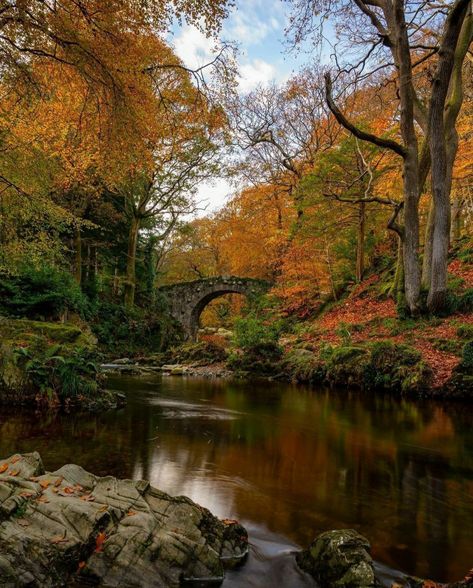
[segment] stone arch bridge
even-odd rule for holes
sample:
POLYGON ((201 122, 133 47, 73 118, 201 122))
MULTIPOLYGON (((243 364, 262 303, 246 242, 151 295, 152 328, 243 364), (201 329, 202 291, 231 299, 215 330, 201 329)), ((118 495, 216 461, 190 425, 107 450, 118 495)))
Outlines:
POLYGON ((174 319, 181 324, 187 339, 196 339, 200 315, 206 306, 214 299, 229 293, 237 293, 249 297, 263 294, 271 288, 271 283, 263 280, 230 276, 221 276, 164 286, 158 289, 168 298, 170 312, 174 319))

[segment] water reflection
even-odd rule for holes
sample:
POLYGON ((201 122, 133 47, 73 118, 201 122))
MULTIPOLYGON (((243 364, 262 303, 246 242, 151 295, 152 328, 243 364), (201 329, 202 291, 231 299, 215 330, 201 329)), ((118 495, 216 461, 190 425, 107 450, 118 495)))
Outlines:
MULTIPOLYGON (((0 415, 0 456, 19 451, 39 450, 48 470, 70 461, 77 462, 95 473, 150 479, 155 486, 174 494, 186 494, 222 517, 238 518, 252 527, 284 537, 288 548, 280 554, 279 563, 286 570, 292 560, 286 553, 295 545, 307 545, 318 532, 331 528, 352 527, 367 535, 373 543, 375 559, 389 566, 443 581, 458 579, 473 565, 473 440, 470 407, 461 405, 444 406, 431 402, 415 402, 351 393, 337 394, 275 384, 250 384, 175 378, 111 379, 110 386, 127 392, 130 404, 123 410, 95 416, 8 414, 0 415)), ((256 563, 264 534, 254 551, 256 563)), ((298 578, 294 586, 304 586, 307 580, 298 578)), ((227 586, 238 585, 232 575, 227 586)))

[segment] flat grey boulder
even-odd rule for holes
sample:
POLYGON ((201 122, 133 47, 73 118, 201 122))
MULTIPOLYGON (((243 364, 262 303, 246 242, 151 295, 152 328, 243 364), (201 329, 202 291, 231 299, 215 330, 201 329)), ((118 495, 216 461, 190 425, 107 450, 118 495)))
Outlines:
POLYGON ((379 585, 376 580, 372 559, 370 555, 370 545, 367 539, 354 530, 344 529, 325 532, 319 535, 313 542, 307 550, 298 553, 296 557, 298 565, 313 576, 321 588, 343 587, 348 588, 373 588, 379 585))
POLYGON ((31 453, 0 460, 0 585, 5 588, 23 586, 44 588, 66 586, 148 587, 173 588, 190 581, 217 584, 223 580, 225 567, 243 559, 247 553, 248 543, 246 530, 235 521, 217 519, 207 510, 185 497, 173 497, 150 486, 148 482, 94 476, 77 465, 66 465, 53 473, 45 472, 39 453, 31 453))

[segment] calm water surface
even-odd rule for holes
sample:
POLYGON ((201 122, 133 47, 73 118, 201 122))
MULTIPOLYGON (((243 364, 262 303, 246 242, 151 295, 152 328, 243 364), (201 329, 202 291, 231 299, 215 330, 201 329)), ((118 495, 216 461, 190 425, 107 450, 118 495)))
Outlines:
POLYGON ((473 565, 473 421, 470 405, 410 401, 348 393, 336 393, 271 383, 246 383, 195 379, 149 377, 145 378, 119 377, 110 379, 109 387, 127 392, 128 407, 99 415, 44 415, 17 412, 0 414, 0 457, 5 457, 15 452, 39 451, 49 471, 72 461, 97 474, 151 480, 152 484, 172 494, 186 494, 219 516, 238 519, 249 529, 252 548, 248 563, 241 570, 229 573, 223 588, 281 586, 299 588, 315 584, 295 568, 291 551, 307 544, 322 530, 353 527, 371 539, 374 557, 386 578, 394 577, 392 569, 449 582, 464 576, 473 565))

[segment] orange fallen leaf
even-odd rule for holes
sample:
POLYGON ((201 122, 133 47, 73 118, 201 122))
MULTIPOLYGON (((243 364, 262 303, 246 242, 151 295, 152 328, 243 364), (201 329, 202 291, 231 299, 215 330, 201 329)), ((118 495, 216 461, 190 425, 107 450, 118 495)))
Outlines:
POLYGON ((128 511, 126 516, 133 516, 137 514, 137 512, 132 510, 130 510, 128 511))
POLYGON ((20 493, 20 496, 23 497, 30 497, 34 495, 34 493, 26 491, 24 491, 20 493))
POLYGON ((8 468, 8 463, 3 463, 0 467, 0 473, 1 473, 5 472, 8 468))
POLYGON ((8 473, 8 475, 13 476, 13 477, 18 476, 19 472, 19 470, 10 470, 8 473))
POLYGON ((95 501, 95 497, 90 494, 85 495, 81 496, 80 500, 91 502, 95 501))
POLYGON ((54 483, 55 488, 56 487, 60 486, 60 485, 62 482, 63 478, 62 477, 58 478, 54 483))
POLYGON ((44 489, 48 488, 51 482, 47 480, 43 480, 39 482, 40 486, 44 489))
POLYGON ((69 486, 67 486, 63 488, 63 491, 67 494, 74 494, 75 492, 74 488, 69 486))
POLYGON ((45 503, 49 503, 49 501, 45 496, 41 496, 37 498, 37 502, 45 503))
POLYGON ((103 549, 103 545, 106 540, 107 536, 104 532, 100 532, 97 537, 96 539, 96 543, 95 552, 98 553, 102 551, 103 549))

